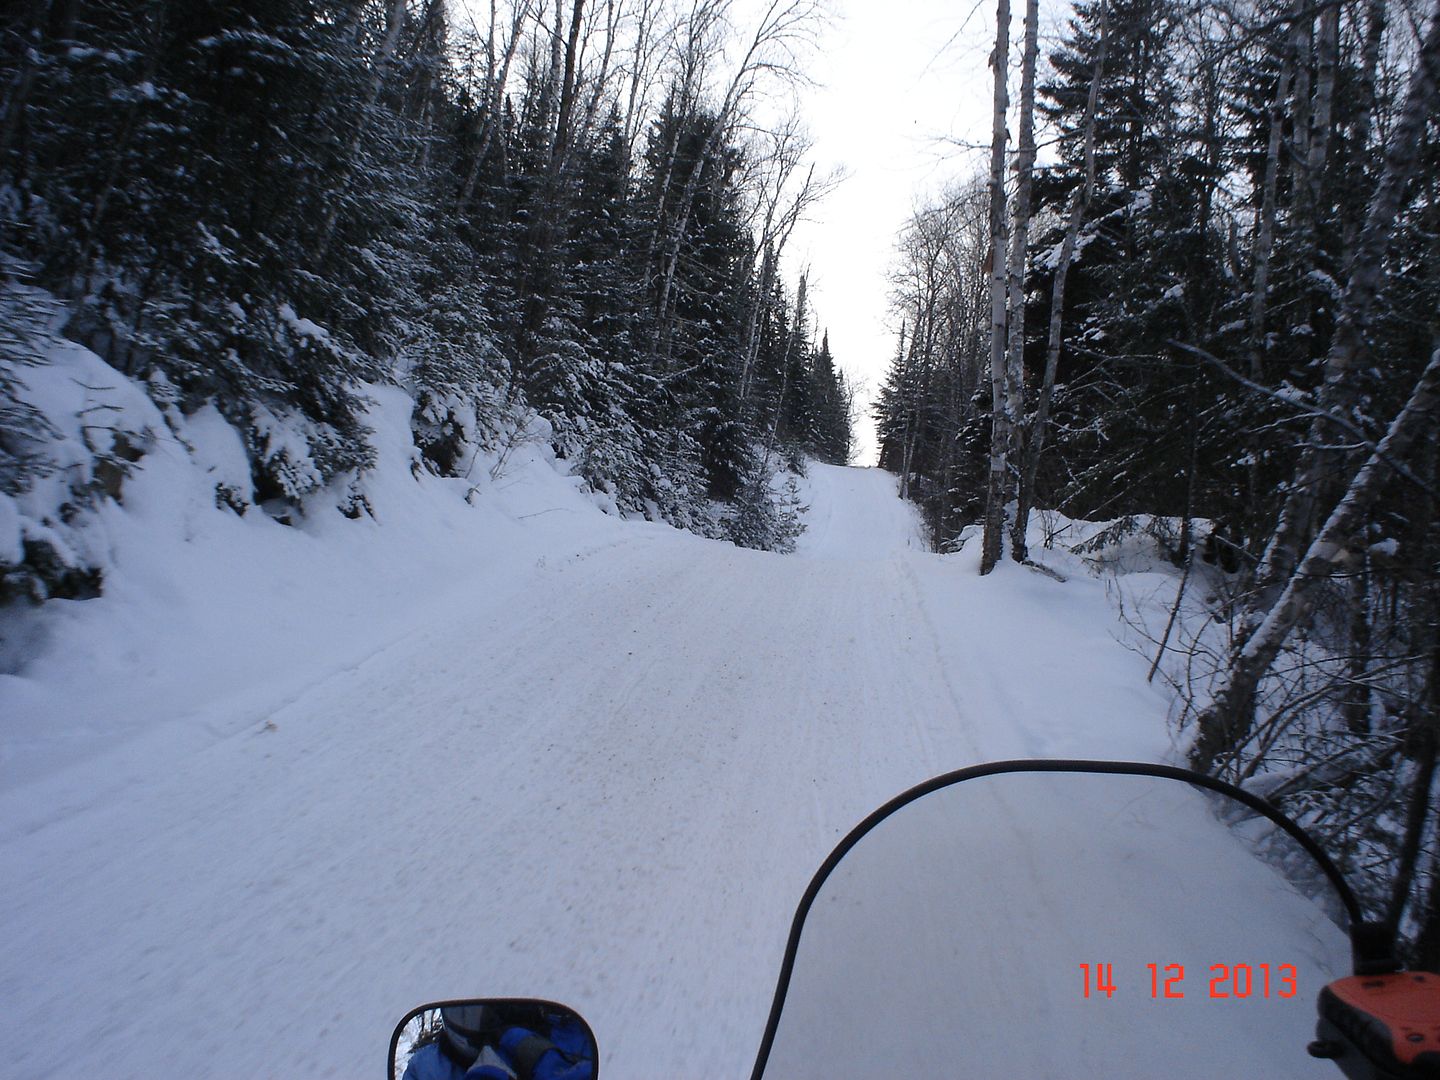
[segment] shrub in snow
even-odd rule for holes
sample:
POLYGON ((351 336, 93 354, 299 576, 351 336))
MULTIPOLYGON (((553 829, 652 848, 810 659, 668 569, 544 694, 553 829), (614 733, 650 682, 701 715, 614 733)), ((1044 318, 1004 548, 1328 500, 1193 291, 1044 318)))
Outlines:
POLYGON ((637 426, 615 408, 602 424, 588 424, 581 447, 574 456, 575 471, 593 490, 610 493, 621 512, 639 514, 708 536, 716 536, 716 523, 705 498, 706 479, 698 445, 690 436, 680 433, 668 434, 637 426))
POLYGON ((22 396, 22 372, 24 368, 40 364, 49 341, 48 326, 54 321, 59 305, 36 293, 9 288, 0 293, 0 491, 12 497, 29 490, 38 478, 53 471, 54 465, 44 451, 46 445, 58 438, 58 433, 39 409, 22 396))
POLYGON ((272 410, 262 405, 254 405, 249 413, 249 422, 243 428, 251 458, 258 502, 277 499, 289 507, 302 508, 306 497, 318 492, 346 472, 359 472, 373 464, 374 451, 368 444, 356 445, 353 437, 330 424, 314 421, 291 409, 272 410))
POLYGON ((1142 566, 1155 557, 1162 557, 1174 566, 1183 565, 1180 522, 1176 519, 1152 515, 1126 515, 1100 528, 1087 538, 1071 546, 1071 552, 1089 558, 1098 565, 1116 566, 1133 561, 1142 566))
POLYGON ((732 512, 725 521, 725 536, 739 547, 790 554, 795 548, 795 542, 805 528, 801 518, 805 508, 800 501, 797 479, 791 475, 777 492, 775 488, 776 474, 766 455, 757 458, 742 480, 734 501, 732 512))
POLYGON ((498 348, 483 312, 482 299, 472 282, 440 287, 432 303, 420 316, 407 322, 408 336, 399 349, 398 364, 402 384, 409 383, 415 404, 411 427, 422 459, 431 470, 442 476, 465 476, 478 451, 490 447, 491 437, 501 429, 504 415, 504 384, 509 378, 509 364, 498 348))
POLYGON ((799 443, 791 441, 782 446, 781 450, 784 460, 786 470, 798 477, 807 477, 807 464, 805 448, 799 443))
POLYGON ((20 599, 38 602, 54 597, 78 599, 98 595, 103 578, 101 543, 85 532, 87 513, 103 500, 123 501, 126 478, 153 445, 164 420, 141 391, 91 354, 58 338, 51 329, 58 322, 58 306, 46 294, 12 283, 0 290, 0 604, 20 599))

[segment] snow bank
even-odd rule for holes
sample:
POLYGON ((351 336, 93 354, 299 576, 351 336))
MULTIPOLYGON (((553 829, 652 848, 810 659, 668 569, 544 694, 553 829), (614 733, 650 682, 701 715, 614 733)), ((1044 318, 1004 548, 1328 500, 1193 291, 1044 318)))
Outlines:
MULTIPOLYGON (((610 525, 542 438, 523 438, 500 454, 477 454, 467 479, 438 478, 422 469, 410 429, 410 398, 395 387, 368 387, 377 464, 356 486, 368 511, 353 521, 342 514, 333 488, 315 491, 301 515, 286 508, 279 519, 252 504, 251 472, 240 436, 212 404, 190 416, 162 415, 145 391, 78 345, 57 345, 47 365, 24 371, 29 397, 55 426, 55 470, 21 498, 0 502, 0 540, 13 554, 23 539, 45 538, 77 566, 97 567, 104 579, 103 596, 0 608, 0 713, 7 717, 0 753, 0 789, 47 775, 141 738, 201 745, 261 724, 276 702, 297 697, 318 678, 353 665, 409 632, 437 600, 465 585, 494 592, 539 550, 589 544, 610 525), (96 484, 94 463, 118 443, 140 452, 68 527, 55 523, 56 509, 96 484)), ((286 428, 275 420, 276 445, 285 446, 286 428)), ((143 762, 144 751, 131 746, 129 757, 143 762)))

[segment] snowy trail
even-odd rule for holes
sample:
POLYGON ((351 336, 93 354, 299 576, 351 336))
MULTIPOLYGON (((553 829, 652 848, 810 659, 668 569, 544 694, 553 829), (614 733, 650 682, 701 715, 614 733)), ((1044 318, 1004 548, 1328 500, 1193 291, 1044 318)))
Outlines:
POLYGON ((0 993, 16 1031, 39 1032, 58 1016, 77 1018, 57 1050, 38 1038, 14 1041, 0 1075, 85 1074, 223 1076, 378 1076, 392 1022, 420 1000, 477 994, 542 996, 576 1005, 598 1032, 607 1077, 744 1076, 757 1045, 790 918, 808 879, 838 838, 881 801, 931 775, 981 760, 1039 754, 1164 758, 1164 701, 1143 685, 1144 661, 1092 632, 1105 599, 1095 581, 1056 582, 1011 566, 982 584, 963 558, 925 555, 916 520, 884 472, 814 467, 808 490, 812 526, 795 558, 749 552, 664 529, 604 522, 603 542, 550 539, 542 556, 438 600, 412 631, 272 705, 260 721, 201 743, 146 744, 152 767, 145 784, 108 782, 102 757, 0 796, 0 845, 0 934, 7 942, 0 993), (49 816, 37 804, 60 787, 96 792, 49 816), (1042 678, 1016 679, 1031 657, 1042 678))
POLYGON ((806 530, 797 542, 797 553, 822 558, 890 558, 902 551, 925 551, 929 548, 923 538, 921 524, 911 508, 898 500, 898 486, 895 476, 877 469, 842 469, 823 466, 810 470, 808 481, 810 509, 806 516, 806 530))

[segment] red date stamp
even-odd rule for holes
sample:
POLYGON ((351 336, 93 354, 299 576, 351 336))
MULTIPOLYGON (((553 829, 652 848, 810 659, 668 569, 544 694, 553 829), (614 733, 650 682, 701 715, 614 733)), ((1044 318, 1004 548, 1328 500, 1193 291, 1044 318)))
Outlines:
MULTIPOLYGON (((1298 995, 1298 971, 1294 964, 1234 964, 1219 963, 1208 966, 1206 989, 1190 987, 1192 996, 1214 999, 1291 998, 1298 995)), ((1149 995, 1152 1000, 1179 1000, 1187 997, 1186 972, 1183 964, 1147 964, 1149 995)), ((1111 998, 1117 991, 1113 963, 1080 964, 1082 975, 1082 996, 1111 998)))

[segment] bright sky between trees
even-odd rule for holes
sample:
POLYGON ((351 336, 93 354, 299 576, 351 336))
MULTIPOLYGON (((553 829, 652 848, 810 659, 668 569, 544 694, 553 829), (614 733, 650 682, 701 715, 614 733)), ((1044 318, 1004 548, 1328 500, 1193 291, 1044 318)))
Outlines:
POLYGON ((814 156, 821 169, 839 165, 848 177, 797 229, 787 251, 787 274, 794 275, 808 263, 817 331, 828 328, 836 361, 862 387, 856 426, 856 464, 874 464, 878 451, 869 405, 895 349, 896 335, 888 314, 888 275, 898 234, 916 203, 983 163, 983 152, 965 146, 988 145, 992 88, 988 59, 994 35, 992 5, 950 0, 832 0, 835 17, 809 70, 815 85, 801 91, 800 112, 815 141, 814 156))

